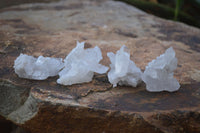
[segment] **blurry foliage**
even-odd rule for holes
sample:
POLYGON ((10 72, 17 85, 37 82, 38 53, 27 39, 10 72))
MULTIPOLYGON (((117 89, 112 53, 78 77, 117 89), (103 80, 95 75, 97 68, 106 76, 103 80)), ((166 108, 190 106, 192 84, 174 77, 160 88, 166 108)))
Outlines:
POLYGON ((183 2, 183 0, 176 0, 176 6, 174 16, 174 20, 177 21, 178 19, 179 11, 180 13, 181 2, 183 2))
POLYGON ((166 19, 175 20, 186 23, 187 24, 198 27, 200 28, 200 0, 119 0, 117 1, 122 1, 139 8, 143 10, 148 13, 153 14, 156 16, 158 16, 166 19))

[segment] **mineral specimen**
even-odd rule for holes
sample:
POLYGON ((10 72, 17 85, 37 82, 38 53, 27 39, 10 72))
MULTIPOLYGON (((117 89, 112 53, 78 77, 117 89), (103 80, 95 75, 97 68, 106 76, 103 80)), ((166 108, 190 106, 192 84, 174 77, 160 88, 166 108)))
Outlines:
POLYGON ((60 78, 57 81, 57 83, 65 85, 70 85, 78 83, 89 82, 92 80, 94 73, 95 72, 101 74, 106 73, 108 69, 109 68, 98 63, 102 58, 102 56, 100 48, 97 46, 93 48, 85 49, 84 48, 84 42, 81 43, 77 42, 77 46, 73 49, 65 59, 64 61, 65 65, 65 67, 59 74, 60 78))
POLYGON ((173 79, 173 71, 176 69, 177 65, 177 59, 175 56, 175 52, 172 47, 171 47, 167 49, 164 54, 161 55, 154 60, 149 63, 145 70, 143 76, 142 74, 142 79, 146 84, 147 87, 146 87, 148 91, 154 92, 167 91, 171 92, 176 91, 178 90, 180 86, 178 82, 174 77, 173 79))
POLYGON ((49 77, 58 75, 59 71, 64 67, 64 63, 63 63, 61 58, 54 58, 39 56, 38 58, 32 57, 34 56, 29 56, 25 54, 20 54, 20 56, 15 60, 14 65, 15 72, 19 77, 23 78, 39 80, 43 80, 49 77))
POLYGON ((108 74, 108 76, 109 82, 113 84, 113 87, 115 87, 118 85, 116 84, 122 85, 126 85, 136 87, 139 82, 141 81, 141 77, 142 73, 140 69, 136 66, 134 62, 130 60, 130 53, 127 47, 125 45, 121 47, 120 50, 117 51, 116 56, 115 54, 111 52, 107 53, 107 55, 110 59, 111 63, 110 65, 111 69, 108 74))

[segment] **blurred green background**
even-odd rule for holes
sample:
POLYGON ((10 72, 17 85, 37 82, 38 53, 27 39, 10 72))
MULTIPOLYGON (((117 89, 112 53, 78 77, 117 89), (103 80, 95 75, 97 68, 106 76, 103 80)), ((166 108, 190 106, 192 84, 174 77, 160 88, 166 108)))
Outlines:
POLYGON ((178 21, 200 28, 200 0, 119 0, 117 1, 122 1, 139 8, 144 11, 148 13, 153 14, 162 18, 178 21))

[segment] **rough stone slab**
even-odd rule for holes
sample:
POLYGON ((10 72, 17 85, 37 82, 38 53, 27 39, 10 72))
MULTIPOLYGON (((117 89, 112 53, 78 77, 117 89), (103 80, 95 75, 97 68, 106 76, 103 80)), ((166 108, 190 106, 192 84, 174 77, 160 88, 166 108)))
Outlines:
POLYGON ((1 116, 26 129, 33 133, 40 132, 44 133, 81 132, 125 132, 144 133, 149 132, 157 133, 175 132, 173 133, 191 132, 195 133, 200 132, 200 35, 200 30, 186 25, 165 20, 156 17, 145 13, 131 6, 120 2, 103 0, 95 1, 86 0, 82 1, 74 0, 68 0, 43 4, 27 4, 5 8, 0 10, 0 112, 1 116), (135 88, 131 87, 119 87, 113 88, 109 82, 106 75, 102 75, 96 74, 93 81, 89 83, 72 85, 73 86, 63 86, 56 84, 57 77, 49 78, 44 81, 37 81, 18 78, 14 72, 13 65, 16 58, 21 53, 37 56, 41 55, 53 57, 60 57, 64 58, 76 45, 76 40, 82 41, 86 41, 86 48, 94 47, 96 45, 100 47, 104 58, 102 64, 109 66, 109 60, 106 56, 106 52, 116 52, 124 43, 131 51, 131 58, 143 71, 148 62, 155 58, 164 52, 167 48, 171 46, 175 49, 178 60, 178 67, 175 72, 175 76, 181 84, 180 90, 173 93, 164 92, 156 93, 146 92, 144 83, 135 88))

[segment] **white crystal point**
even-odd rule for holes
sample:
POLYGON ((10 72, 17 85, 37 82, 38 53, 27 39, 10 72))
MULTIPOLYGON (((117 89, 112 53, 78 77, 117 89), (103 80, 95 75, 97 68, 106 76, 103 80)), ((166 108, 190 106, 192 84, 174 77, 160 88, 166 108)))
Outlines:
POLYGON ((61 58, 54 58, 39 56, 38 58, 32 57, 34 56, 29 56, 25 54, 20 54, 20 56, 15 60, 14 65, 15 72, 19 77, 23 78, 39 80, 43 80, 49 77, 58 75, 59 71, 64 67, 64 63, 63 63, 61 58))
POLYGON ((114 85, 112 86, 115 87, 118 85, 116 84, 122 85, 126 85, 136 87, 139 82, 141 81, 141 77, 142 73, 140 69, 140 68, 137 67, 134 62, 130 60, 130 54, 128 48, 124 45, 119 49, 116 54, 112 53, 113 52, 108 52, 107 55, 110 59, 111 63, 110 65, 111 69, 108 73, 108 78, 110 83, 114 85))
POLYGON ((102 60, 102 54, 100 48, 96 46, 97 47, 86 49, 84 49, 84 42, 81 43, 77 42, 77 46, 71 51, 65 59, 64 61, 65 65, 65 67, 59 74, 60 78, 57 81, 57 83, 65 85, 70 85, 78 83, 89 82, 92 80, 94 73, 94 72, 102 74, 107 72, 108 69, 109 68, 98 63, 102 60))
POLYGON ((142 80, 146 83, 147 90, 153 92, 167 91, 171 92, 176 91, 180 88, 180 86, 178 82, 174 77, 173 79, 173 73, 177 66, 177 59, 175 56, 175 52, 172 47, 171 47, 167 49, 164 54, 161 55, 154 60, 153 60, 149 63, 145 70, 142 76, 142 80))

